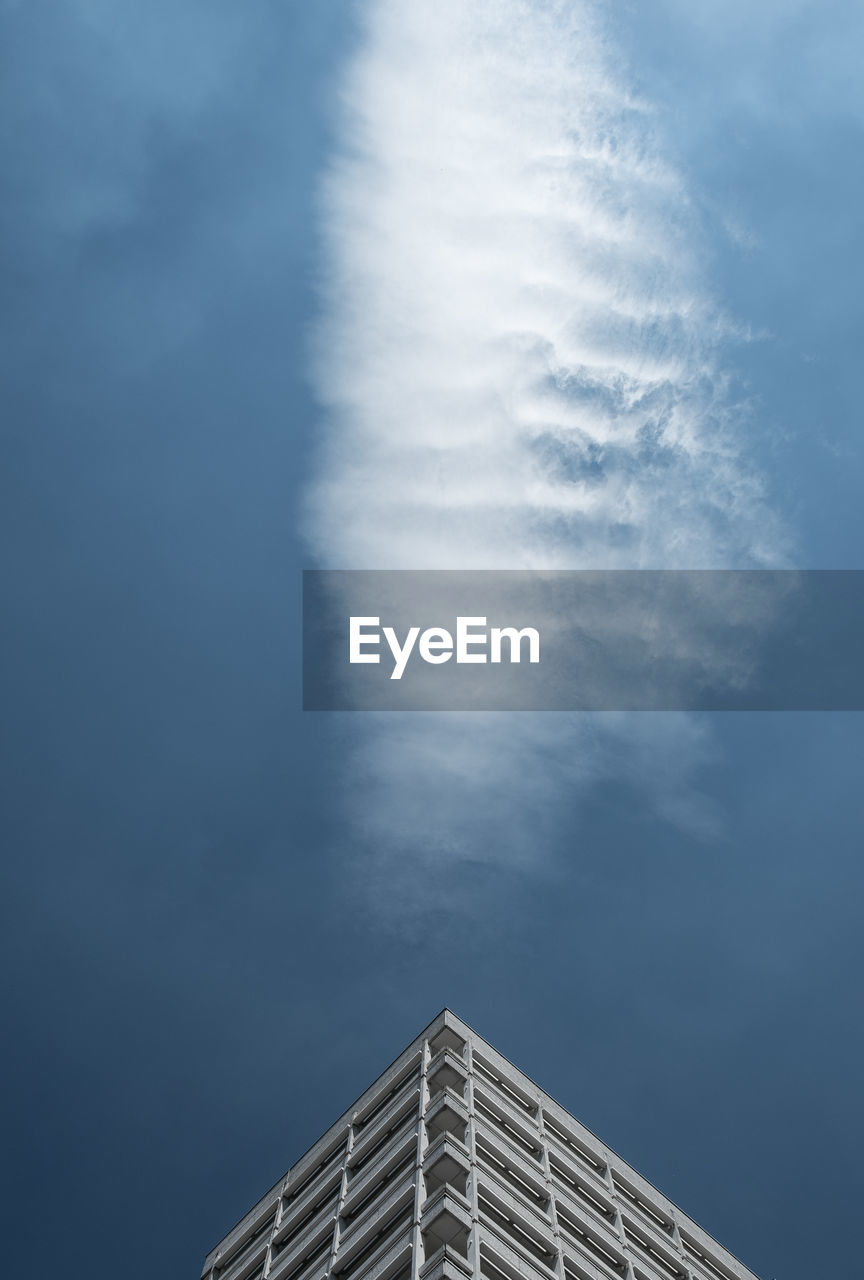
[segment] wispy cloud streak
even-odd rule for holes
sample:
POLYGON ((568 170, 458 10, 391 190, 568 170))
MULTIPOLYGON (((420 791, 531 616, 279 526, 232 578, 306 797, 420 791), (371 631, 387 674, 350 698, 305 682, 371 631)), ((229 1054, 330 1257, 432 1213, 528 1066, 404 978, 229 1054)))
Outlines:
MULTIPOLYGON (((315 377, 327 424, 308 510, 310 542, 321 564, 344 568, 720 567, 776 563, 783 536, 744 457, 740 407, 731 406, 719 355, 732 330, 713 306, 701 278, 699 233, 682 179, 664 159, 649 108, 630 93, 595 13, 587 5, 499 0, 427 5, 416 0, 371 0, 364 40, 343 85, 340 147, 323 186, 324 304, 315 350, 315 377)), ((385 863, 394 851, 479 858, 496 849, 517 862, 551 841, 561 796, 577 791, 609 767, 604 741, 626 742, 629 763, 666 811, 703 828, 705 819, 688 800, 684 761, 698 759, 702 730, 681 718, 663 727, 665 758, 681 757, 681 767, 649 768, 644 733, 627 718, 594 722, 523 717, 510 722, 511 762, 500 749, 502 718, 380 719, 358 731, 357 825, 385 863)))

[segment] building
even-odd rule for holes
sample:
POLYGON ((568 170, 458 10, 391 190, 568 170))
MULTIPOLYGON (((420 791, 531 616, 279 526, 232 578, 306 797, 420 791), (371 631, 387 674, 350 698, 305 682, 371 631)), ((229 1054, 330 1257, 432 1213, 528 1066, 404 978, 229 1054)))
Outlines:
POLYGON ((206 1257, 202 1280, 472 1280, 756 1280, 750 1271, 450 1011, 444 1010, 206 1257))

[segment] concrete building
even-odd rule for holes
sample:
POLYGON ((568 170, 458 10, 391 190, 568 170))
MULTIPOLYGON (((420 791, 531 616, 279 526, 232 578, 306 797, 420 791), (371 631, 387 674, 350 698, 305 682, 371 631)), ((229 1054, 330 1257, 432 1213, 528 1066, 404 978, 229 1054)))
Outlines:
POLYGON ((499 1280, 756 1280, 743 1265, 457 1017, 445 1009, 205 1258, 204 1280, 499 1280))

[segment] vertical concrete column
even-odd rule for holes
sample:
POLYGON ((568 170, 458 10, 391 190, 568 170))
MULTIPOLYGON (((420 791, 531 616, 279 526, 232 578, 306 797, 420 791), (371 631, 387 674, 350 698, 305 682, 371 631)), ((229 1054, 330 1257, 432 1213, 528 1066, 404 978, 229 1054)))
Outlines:
POLYGON ((672 1215, 672 1229, 671 1238, 682 1265, 682 1270, 690 1280, 692 1275, 684 1249, 679 1227, 676 1218, 672 1215))
POLYGON ((266 1252, 262 1274, 266 1278, 269 1274, 272 1261, 273 1236, 278 1224, 281 1211, 282 1201, 281 1191, 279 1201, 278 1201, 273 1223, 271 1229, 266 1252))
POLYGON ((414 1216, 412 1234, 412 1253, 411 1270, 412 1280, 416 1280, 423 1262, 423 1254, 421 1224, 421 1208, 424 1198, 422 1167, 426 1146, 425 1116, 429 1101, 428 1068, 431 1055, 430 1045, 428 1038, 423 1041, 421 1056, 421 1067, 415 1165, 415 1183, 414 1216))
POLYGON ((268 1276, 272 1263, 273 1238, 279 1226, 283 1210, 285 1194, 289 1184, 289 1178, 286 1176, 281 1185, 278 1199, 275 1207, 275 1211, 266 1253, 263 1273, 264 1277, 268 1276))
POLYGON ((620 1200, 615 1185, 611 1166, 608 1157, 604 1156, 605 1170, 604 1177, 616 1214, 615 1224, 620 1244, 627 1268, 626 1280, 636 1280, 629 1242, 626 1238, 620 1204, 620 1200))
POLYGON ((468 1195, 471 1217, 471 1224, 468 1246, 468 1259, 471 1266, 474 1280, 480 1280, 480 1239, 476 1131, 473 1050, 472 1040, 468 1036, 465 1046, 465 1058, 468 1071, 466 1104, 468 1111, 468 1123, 467 1144, 470 1160, 468 1195))
POLYGON ((559 1280, 564 1280, 565 1272, 560 1230, 557 1214, 557 1205, 553 1186, 549 1153, 549 1144, 545 1126, 542 1106, 538 1105, 537 1118, 541 1148, 543 1173, 549 1199, 548 1213, 551 1224, 556 1255, 555 1270, 559 1280))
POLYGON ((353 1148, 355 1137, 355 1126, 353 1122, 349 1126, 347 1138, 344 1148, 343 1154, 339 1196, 337 1204, 335 1220, 327 1271, 328 1278, 332 1271, 338 1251, 341 1231, 341 1215, 347 1192, 348 1176, 348 1161, 353 1148))
POLYGON ((287 1175, 283 1180, 281 1185, 278 1199, 276 1205, 275 1214, 268 1244, 263 1275, 266 1277, 269 1273, 272 1264, 273 1238, 280 1224, 284 1208, 284 1198, 289 1185, 290 1178, 287 1175))

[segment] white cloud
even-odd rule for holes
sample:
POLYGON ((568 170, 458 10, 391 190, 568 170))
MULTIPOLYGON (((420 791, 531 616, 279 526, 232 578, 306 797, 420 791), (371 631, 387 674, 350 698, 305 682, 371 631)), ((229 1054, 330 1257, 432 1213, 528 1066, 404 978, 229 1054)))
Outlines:
MULTIPOLYGON (((315 349, 315 378, 328 423, 307 514, 310 542, 321 564, 342 568, 738 567, 774 563, 782 554, 782 535, 742 450, 743 406, 731 407, 718 353, 734 330, 712 305, 699 275, 699 238, 685 184, 664 159, 649 107, 629 94, 602 29, 586 5, 509 0, 371 1, 365 39, 343 85, 340 149, 323 186, 324 310, 315 349)), ((357 753, 364 782, 353 791, 357 829, 385 861, 397 855, 532 858, 549 842, 571 796, 606 771, 641 779, 662 812, 704 833, 707 821, 688 784, 689 769, 701 753, 702 731, 682 717, 653 719, 652 748, 645 745, 645 721, 526 716, 506 719, 513 747, 501 751, 503 718, 383 718, 362 728, 357 753)))

